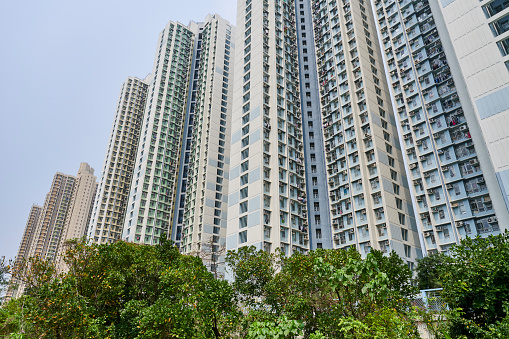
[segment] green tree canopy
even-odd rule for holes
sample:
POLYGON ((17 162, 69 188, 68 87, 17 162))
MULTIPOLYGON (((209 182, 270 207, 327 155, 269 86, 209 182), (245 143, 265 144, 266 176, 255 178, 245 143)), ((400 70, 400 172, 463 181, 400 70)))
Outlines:
MULTIPOLYGON (((509 232, 496 236, 490 236, 486 238, 467 238, 461 241, 461 245, 452 247, 450 256, 444 258, 444 264, 437 267, 443 289, 442 295, 449 306, 453 309, 459 309, 461 316, 452 319, 451 335, 466 335, 471 338, 497 338, 490 331, 491 327, 498 325, 507 326, 509 295, 509 232)), ((509 330, 505 334, 504 338, 509 337, 509 330)))
POLYGON ((232 289, 226 281, 216 280, 205 268, 200 258, 180 255, 177 248, 164 239, 159 246, 138 245, 120 241, 110 245, 88 245, 81 241, 74 241, 68 244, 65 260, 69 268, 68 274, 57 274, 51 264, 35 257, 27 261, 17 278, 26 283, 26 294, 22 299, 24 330, 26 337, 72 338, 229 338, 240 316, 232 289))

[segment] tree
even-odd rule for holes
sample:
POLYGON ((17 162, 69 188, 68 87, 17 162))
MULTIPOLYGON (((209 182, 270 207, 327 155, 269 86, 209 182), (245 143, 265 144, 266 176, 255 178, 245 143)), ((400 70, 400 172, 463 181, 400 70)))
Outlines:
POLYGON ((23 330, 28 337, 75 338, 81 337, 94 338, 229 338, 240 315, 232 289, 227 282, 215 279, 203 264, 200 258, 181 255, 176 247, 163 238, 158 246, 139 245, 120 241, 110 245, 89 245, 82 241, 72 241, 68 243, 64 258, 69 270, 67 274, 56 274, 52 264, 33 257, 24 265, 23 274, 18 276, 26 285, 26 295, 22 298, 24 322, 31 325, 23 330))
POLYGON ((443 288, 442 295, 450 308, 459 310, 460 314, 451 319, 451 332, 453 336, 465 335, 471 338, 497 338, 491 331, 507 331, 508 325, 509 287, 507 283, 509 279, 509 232, 500 235, 483 238, 478 237, 474 239, 468 238, 462 240, 460 245, 452 247, 450 257, 446 257, 444 265, 440 265, 438 270, 443 288))
POLYGON ((8 286, 10 267, 9 263, 7 262, 6 261, 5 257, 0 257, 0 305, 1 303, 7 286, 8 286))
MULTIPOLYGON (((373 323, 383 315, 388 322, 397 323, 412 335, 415 335, 415 328, 406 313, 410 308, 410 298, 417 291, 411 284, 411 273, 408 267, 395 253, 385 257, 381 252, 373 251, 364 261, 356 249, 344 250, 314 250, 305 255, 301 254, 285 257, 256 250, 252 247, 228 253, 227 259, 235 279, 233 287, 245 303, 250 315, 244 318, 244 327, 252 329, 253 323, 257 323, 258 329, 270 327, 278 321, 279 317, 283 316, 303 324, 304 336, 323 336, 329 338, 347 338, 347 333, 341 332, 350 325, 361 324, 361 329, 373 323)), ((399 338, 396 334, 386 338, 399 338)))
POLYGON ((446 260, 446 256, 441 253, 434 253, 422 258, 417 260, 417 265, 416 269, 417 277, 417 285, 420 290, 439 288, 442 287, 440 280, 439 268, 444 264, 446 260))

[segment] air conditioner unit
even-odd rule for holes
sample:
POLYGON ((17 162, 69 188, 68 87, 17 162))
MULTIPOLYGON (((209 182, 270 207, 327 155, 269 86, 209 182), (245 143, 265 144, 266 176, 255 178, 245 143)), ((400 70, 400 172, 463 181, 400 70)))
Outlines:
POLYGON ((459 204, 455 202, 456 203, 451 203, 451 207, 454 208, 459 207, 459 204))
POLYGON ((411 135, 410 134, 406 134, 405 136, 404 134, 404 140, 407 140, 411 138, 411 135))
POLYGON ((339 240, 339 235, 337 234, 336 235, 335 234, 333 238, 335 239, 333 240, 339 240))
POLYGON ((461 227, 465 225, 465 223, 461 221, 456 221, 455 223, 456 227, 461 227))
POLYGON ((444 172, 450 169, 449 168, 448 166, 447 166, 442 166, 441 168, 443 172, 444 170, 444 172))
POLYGON ((413 128, 412 128, 414 131, 419 130, 419 126, 413 126, 413 128))
POLYGON ((493 217, 488 218, 488 223, 494 223, 498 222, 497 216, 496 218, 495 216, 493 217))
POLYGON ((416 140, 416 145, 419 146, 422 144, 422 141, 418 140, 417 142, 416 140))
POLYGON ((431 172, 426 172, 425 174, 424 172, 424 177, 427 178, 431 176, 431 172))
POLYGON ((423 197, 421 196, 417 196, 416 199, 418 201, 423 201, 423 197))
POLYGON ((433 212, 437 212, 439 210, 438 207, 431 207, 431 209, 433 212))
POLYGON ((444 151, 445 150, 442 149, 438 150, 438 154, 441 155, 445 154, 444 153, 444 151))
POLYGON ((414 169, 418 166, 415 164, 410 164, 409 167, 410 169, 414 169))
POLYGON ((452 189, 453 187, 453 185, 451 184, 446 184, 446 189, 452 189))
POLYGON ((408 154, 412 154, 413 153, 413 149, 407 149, 406 152, 408 154))
POLYGON ((432 234, 433 233, 427 232, 425 234, 424 232, 424 237, 430 237, 432 234))
POLYGON ((304 234, 303 237, 304 240, 309 240, 309 235, 308 234, 304 234))
POLYGON ((436 226, 436 230, 438 231, 442 231, 443 230, 443 226, 436 226))
POLYGON ((470 160, 470 164, 474 164, 472 165, 477 164, 479 163, 479 162, 477 158, 470 160))
POLYGON ((478 178, 477 181, 477 183, 484 183, 485 181, 484 177, 480 178, 478 178))
POLYGON ((429 121, 431 123, 433 123, 437 120, 434 118, 430 118, 429 121))
POLYGON ((355 232, 355 230, 353 229, 349 229, 349 233, 352 234, 356 233, 355 232))
POLYGON ((425 161, 426 160, 426 156, 421 156, 419 157, 420 161, 425 161))
POLYGON ((441 134, 442 133, 436 133, 434 134, 433 135, 433 136, 435 139, 440 138, 441 134))
POLYGON ((428 189, 427 192, 429 194, 434 194, 435 192, 435 190, 433 189, 428 189))

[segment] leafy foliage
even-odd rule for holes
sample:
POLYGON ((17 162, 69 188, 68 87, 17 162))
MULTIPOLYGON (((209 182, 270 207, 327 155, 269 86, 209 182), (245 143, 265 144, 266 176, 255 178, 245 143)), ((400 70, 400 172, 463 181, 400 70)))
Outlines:
MULTIPOLYGON (((229 253, 227 259, 235 279, 233 286, 254 319, 264 319, 260 323, 266 328, 277 321, 277 317, 282 315, 304 324, 304 332, 306 336, 334 338, 348 338, 347 333, 340 332, 347 326, 359 326, 359 331, 364 332, 369 321, 377 318, 373 314, 383 313, 384 309, 393 309, 397 314, 394 319, 398 319, 410 306, 410 297, 417 291, 411 284, 411 273, 406 264, 394 253, 386 257, 381 252, 373 251, 364 261, 356 250, 315 250, 306 255, 296 254, 288 258, 259 251, 252 247, 229 253)), ((412 324, 410 320, 400 321, 406 324, 405 330, 411 332, 412 324)))
POLYGON ((422 258, 417 260, 418 264, 416 268, 417 276, 417 285, 420 290, 439 288, 441 287, 440 277, 439 270, 440 266, 444 265, 446 258, 445 254, 439 253, 434 253, 422 258))
POLYGON ((3 295, 8 284, 8 277, 10 270, 10 266, 8 262, 6 261, 5 257, 0 257, 0 304, 2 300, 3 299, 1 299, 3 295))
POLYGON ((146 246, 120 242, 110 245, 88 245, 82 241, 74 241, 70 243, 64 259, 69 268, 69 273, 58 275, 50 263, 34 258, 27 261, 17 278, 26 283, 26 295, 21 299, 24 324, 30 324, 22 329, 27 337, 72 338, 221 338, 228 337, 240 315, 232 289, 226 281, 216 280, 197 257, 182 256, 170 242, 163 240, 159 246, 146 246))
POLYGON ((463 239, 460 246, 454 246, 451 251, 451 256, 444 259, 444 265, 440 265, 438 270, 443 288, 443 296, 450 307, 454 309, 458 309, 460 313, 451 318, 451 335, 456 336, 465 335, 471 338, 496 338, 493 331, 501 333, 502 337, 507 337, 508 332, 509 275, 509 232, 498 236, 491 236, 487 238, 463 239))

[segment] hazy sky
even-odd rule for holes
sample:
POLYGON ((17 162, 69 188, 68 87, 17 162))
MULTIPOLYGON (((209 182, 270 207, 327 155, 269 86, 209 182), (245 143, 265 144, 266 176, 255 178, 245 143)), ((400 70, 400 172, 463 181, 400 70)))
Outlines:
POLYGON ((121 85, 127 76, 145 77, 152 69, 158 35, 168 21, 179 21, 187 25, 190 20, 202 21, 208 13, 216 13, 234 23, 236 12, 236 0, 149 0, 139 1, 127 0, 87 1, 39 0, 0 1, 0 108, 0 255, 11 259, 16 255, 31 205, 42 205, 56 171, 76 176, 80 162, 88 162, 100 176, 121 85))

